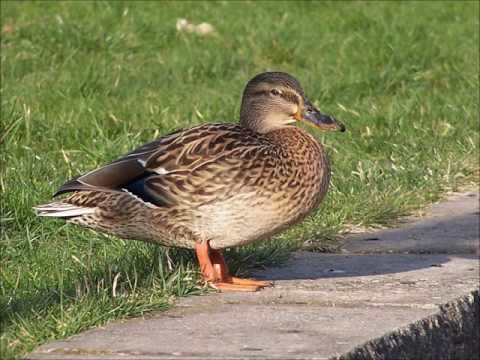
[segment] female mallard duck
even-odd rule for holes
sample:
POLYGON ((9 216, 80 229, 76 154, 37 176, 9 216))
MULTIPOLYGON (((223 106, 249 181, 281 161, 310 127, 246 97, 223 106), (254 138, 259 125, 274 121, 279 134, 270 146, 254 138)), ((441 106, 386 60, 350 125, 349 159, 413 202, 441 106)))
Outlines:
POLYGON ((68 181, 54 195, 70 193, 65 199, 36 207, 39 216, 62 217, 70 222, 125 238, 147 241, 162 245, 195 249, 204 279, 218 289, 225 291, 253 291, 272 284, 268 282, 231 277, 221 253, 223 248, 247 244, 253 241, 268 238, 302 220, 317 207, 326 194, 330 177, 329 163, 323 147, 308 133, 293 125, 296 121, 305 121, 321 129, 336 129, 344 131, 345 127, 334 118, 320 113, 306 98, 299 82, 289 74, 277 72, 267 72, 255 76, 247 85, 243 94, 239 124, 206 124, 178 131, 146 144, 116 161, 68 181))

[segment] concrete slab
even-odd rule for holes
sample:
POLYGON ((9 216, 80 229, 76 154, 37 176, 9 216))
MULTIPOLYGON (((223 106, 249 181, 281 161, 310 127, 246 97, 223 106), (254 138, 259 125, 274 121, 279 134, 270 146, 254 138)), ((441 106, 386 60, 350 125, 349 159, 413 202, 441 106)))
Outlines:
POLYGON ((162 358, 307 358, 323 359, 349 351, 353 346, 380 336, 392 330, 436 313, 441 305, 475 289, 479 281, 478 260, 473 257, 433 255, 421 256, 390 255, 374 256, 357 255, 349 256, 300 253, 280 270, 268 270, 260 275, 265 278, 276 279, 276 287, 256 293, 229 293, 187 298, 180 300, 174 309, 145 319, 136 319, 109 325, 102 329, 94 329, 65 341, 61 341, 42 346, 29 359, 122 359, 132 357, 137 359, 162 358))
MULTIPOLYGON (((367 250, 346 243, 346 248, 353 247, 353 254, 324 254, 301 252, 294 254, 285 266, 256 273, 256 277, 275 280, 275 287, 255 293, 212 294, 182 299, 169 311, 131 320, 115 322, 104 327, 90 330, 66 340, 53 342, 42 346, 26 357, 30 359, 179 359, 194 358, 227 359, 263 358, 274 359, 324 359, 340 357, 344 359, 382 359, 398 357, 446 358, 454 354, 463 359, 471 359, 473 347, 478 346, 478 309, 479 263, 470 246, 457 247, 455 241, 460 237, 471 239, 475 248, 479 242, 478 217, 471 216, 479 197, 465 196, 466 203, 458 208, 457 217, 464 218, 463 230, 449 231, 449 225, 443 233, 444 244, 451 244, 453 254, 448 254, 448 247, 440 248, 422 238, 433 239, 428 229, 435 232, 438 228, 430 223, 431 217, 405 227, 406 231, 423 231, 416 244, 421 250, 409 248, 413 254, 390 254, 388 243, 396 250, 400 249, 392 238, 388 238, 383 248, 384 254, 364 254, 367 250)), ((436 218, 441 227, 452 219, 440 215, 436 218)), ((396 235, 401 243, 405 237, 396 235)))

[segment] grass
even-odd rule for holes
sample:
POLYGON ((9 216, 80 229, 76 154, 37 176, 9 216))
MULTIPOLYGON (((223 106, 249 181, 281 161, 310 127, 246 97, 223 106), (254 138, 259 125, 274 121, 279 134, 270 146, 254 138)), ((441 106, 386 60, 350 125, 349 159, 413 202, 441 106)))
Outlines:
POLYGON ((47 201, 56 188, 70 177, 105 163, 147 141, 175 129, 207 121, 235 121, 238 117, 240 97, 245 82, 256 73, 269 69, 282 70, 296 74, 315 103, 347 124, 347 134, 316 134, 326 146, 333 162, 333 178, 329 194, 321 209, 302 224, 268 242, 227 252, 237 272, 281 261, 294 249, 304 246, 317 251, 332 249, 337 235, 352 228, 383 226, 469 181, 478 182, 479 108, 479 2, 407 2, 403 3, 297 2, 136 3, 122 2, 1 2, 1 163, 0 186, 2 191, 0 285, 1 359, 17 357, 49 340, 65 337, 110 320, 167 308, 173 298, 206 291, 198 282, 197 266, 190 252, 115 239, 57 221, 35 218, 31 206, 47 201), (180 17, 213 23, 218 35, 207 37, 177 33, 174 22, 180 17))

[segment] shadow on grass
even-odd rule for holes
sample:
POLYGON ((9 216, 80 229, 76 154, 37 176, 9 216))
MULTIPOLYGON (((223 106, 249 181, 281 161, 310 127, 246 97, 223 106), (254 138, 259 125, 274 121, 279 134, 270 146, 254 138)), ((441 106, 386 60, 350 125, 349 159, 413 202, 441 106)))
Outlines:
POLYGON ((158 291, 160 297, 162 294, 169 295, 176 292, 175 286, 167 283, 179 272, 185 271, 185 265, 194 261, 191 253, 183 249, 175 249, 171 255, 176 265, 170 271, 167 265, 168 261, 166 253, 162 248, 153 246, 151 252, 146 253, 142 252, 136 253, 128 258, 122 257, 108 264, 99 265, 94 269, 79 272, 67 277, 61 286, 39 289, 33 294, 17 294, 9 300, 2 298, 0 305, 1 316, 0 321, 2 328, 6 328, 17 320, 39 315, 51 311, 54 307, 62 305, 66 307, 77 302, 104 296, 111 297, 114 301, 113 287, 116 287, 117 295, 131 295, 135 296, 135 292, 142 292, 149 288, 153 288, 156 281, 166 281, 152 291, 158 291), (117 282, 114 275, 123 273, 122 282, 117 282), (111 270, 115 263, 115 273, 111 270), (134 279, 134 286, 131 279, 134 279))

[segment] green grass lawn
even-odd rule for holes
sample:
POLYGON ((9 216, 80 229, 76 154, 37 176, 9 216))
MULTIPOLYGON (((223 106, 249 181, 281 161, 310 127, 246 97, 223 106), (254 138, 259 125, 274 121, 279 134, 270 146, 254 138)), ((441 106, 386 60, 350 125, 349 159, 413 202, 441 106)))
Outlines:
POLYGON ((190 252, 115 239, 54 220, 36 218, 31 206, 48 201, 55 189, 70 177, 101 165, 164 133, 203 122, 237 121, 242 88, 253 75, 269 69, 290 72, 299 78, 311 99, 325 112, 334 115, 347 124, 347 133, 315 134, 326 146, 333 162, 333 177, 329 195, 319 211, 302 224, 271 241, 229 251, 227 256, 238 272, 284 260, 290 250, 304 246, 319 252, 335 248, 335 236, 350 229, 389 225, 400 216, 410 212, 467 182, 478 182, 479 108, 479 2, 408 2, 402 3, 296 2, 136 3, 122 2, 1 2, 1 164, 0 185, 2 194, 0 282, 1 359, 19 356, 49 340, 65 337, 110 320, 167 308, 175 297, 204 292, 194 257, 190 252), (217 35, 208 37, 176 33, 175 22, 180 16, 197 23, 207 21, 216 27, 217 35))

